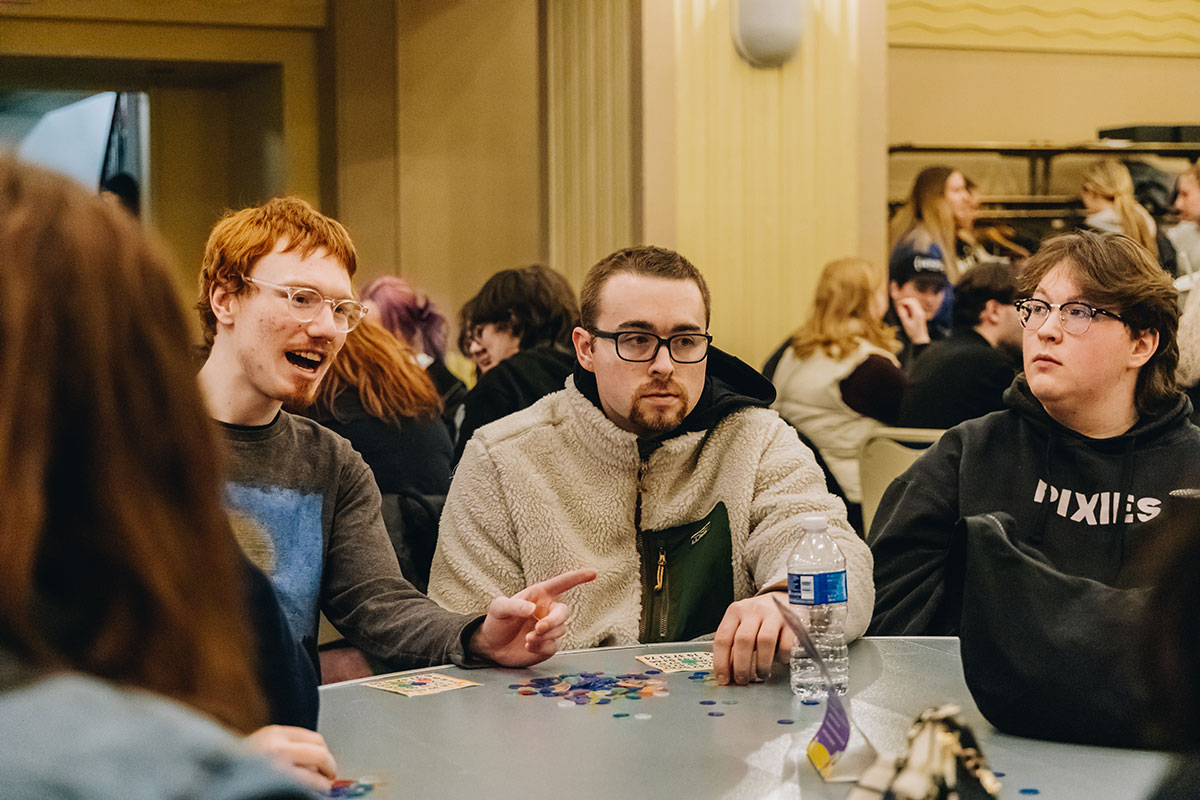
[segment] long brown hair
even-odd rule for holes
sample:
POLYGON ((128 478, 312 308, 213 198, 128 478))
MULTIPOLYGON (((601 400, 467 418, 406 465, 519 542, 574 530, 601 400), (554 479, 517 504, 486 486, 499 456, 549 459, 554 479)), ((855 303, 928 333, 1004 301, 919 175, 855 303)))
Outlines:
POLYGON ((335 358, 317 393, 313 406, 336 416, 336 400, 346 390, 356 390, 365 410, 373 417, 394 423, 406 418, 434 418, 442 412, 442 401, 430 378, 417 362, 413 350, 378 324, 366 320, 347 335, 344 345, 335 358))
POLYGON ((264 703, 253 668, 242 578, 243 561, 224 510, 216 440, 196 383, 184 311, 163 252, 143 235, 132 217, 53 173, 0 157, 0 481, 6 496, 0 507, 0 645, 34 668, 68 668, 170 696, 245 732, 262 724, 264 703))
POLYGON ((894 353, 901 349, 894 329, 884 324, 876 315, 872 306, 875 296, 882 291, 882 277, 865 259, 845 258, 828 263, 819 277, 812 314, 793 336, 791 346, 797 358, 807 358, 820 349, 833 360, 849 355, 863 341, 894 353))
POLYGON ((941 250, 947 277, 954 284, 959 277, 955 251, 957 233, 955 220, 945 195, 947 181, 958 171, 948 166, 932 166, 921 170, 916 177, 909 198, 897 211, 891 222, 889 239, 891 251, 907 237, 914 237, 918 246, 923 249, 930 244, 937 244, 941 250))

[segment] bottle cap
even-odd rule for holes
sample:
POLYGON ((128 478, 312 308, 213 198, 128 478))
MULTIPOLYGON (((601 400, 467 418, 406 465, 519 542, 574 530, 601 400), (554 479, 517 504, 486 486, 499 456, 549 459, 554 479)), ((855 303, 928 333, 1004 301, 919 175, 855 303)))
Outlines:
POLYGON ((801 523, 803 531, 822 531, 827 529, 828 525, 828 519, 826 515, 822 514, 810 514, 803 517, 801 523))

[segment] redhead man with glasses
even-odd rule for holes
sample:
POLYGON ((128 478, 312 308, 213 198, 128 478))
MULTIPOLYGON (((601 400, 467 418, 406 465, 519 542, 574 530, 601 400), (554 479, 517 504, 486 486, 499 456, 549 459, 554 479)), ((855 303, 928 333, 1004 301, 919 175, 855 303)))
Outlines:
POLYGON ((283 412, 284 403, 307 406, 350 331, 362 321, 366 309, 354 298, 350 281, 356 269, 356 251, 345 229, 300 199, 284 198, 226 215, 213 230, 206 246, 197 305, 210 353, 199 375, 202 392, 226 439, 229 474, 225 497, 236 519, 261 531, 259 559, 271 576, 289 624, 315 660, 319 612, 323 612, 351 643, 393 669, 485 659, 511 667, 537 663, 554 653, 569 611, 556 597, 592 575, 584 570, 489 600, 485 616, 464 616, 441 609, 404 580, 381 517, 381 497, 368 467, 348 441, 310 420, 283 412))

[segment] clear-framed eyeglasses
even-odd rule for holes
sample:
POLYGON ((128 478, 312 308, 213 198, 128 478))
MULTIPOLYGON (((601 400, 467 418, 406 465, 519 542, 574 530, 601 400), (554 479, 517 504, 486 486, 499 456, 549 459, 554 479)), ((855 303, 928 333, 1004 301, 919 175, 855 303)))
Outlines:
POLYGON ((624 361, 639 363, 652 361, 657 358, 660 348, 666 346, 671 359, 676 363, 687 364, 701 362, 706 356, 713 336, 705 333, 683 333, 664 338, 651 333, 634 331, 612 332, 593 330, 591 334, 595 337, 614 340, 617 356, 624 361))
POLYGON ((244 281, 276 290, 287 297, 289 312, 294 319, 301 322, 309 322, 316 318, 323 305, 327 304, 331 309, 336 330, 342 333, 347 333, 357 327, 369 311, 362 303, 352 299, 337 299, 326 298, 317 290, 307 287, 288 286, 242 275, 244 281))
POLYGON ((1087 332, 1094 318, 1099 314, 1124 322, 1123 318, 1115 313, 1080 302, 1071 302, 1055 304, 1038 299, 1023 299, 1015 303, 1022 326, 1032 330, 1038 330, 1048 318, 1051 310, 1057 310, 1062 327, 1065 331, 1074 335, 1081 335, 1087 332))

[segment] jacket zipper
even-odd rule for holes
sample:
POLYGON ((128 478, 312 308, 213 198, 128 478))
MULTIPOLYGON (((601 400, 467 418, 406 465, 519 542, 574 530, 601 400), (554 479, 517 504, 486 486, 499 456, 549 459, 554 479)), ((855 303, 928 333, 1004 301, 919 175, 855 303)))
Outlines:
MULTIPOLYGON (((647 563, 642 579, 642 604, 643 610, 639 630, 639 641, 646 643, 649 629, 649 623, 653 612, 655 592, 650 588, 653 585, 650 572, 651 566, 647 563)), ((634 522, 635 522, 636 544, 640 559, 644 559, 644 545, 641 524, 641 513, 644 477, 648 465, 647 460, 642 459, 639 464, 637 476, 634 522)))
POLYGON ((657 579, 655 587, 655 592, 660 594, 656 603, 659 621, 658 641, 666 640, 669 610, 669 603, 666 588, 667 577, 665 573, 666 561, 665 549, 660 546, 657 567, 657 579))

